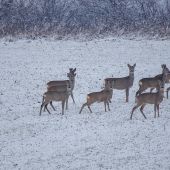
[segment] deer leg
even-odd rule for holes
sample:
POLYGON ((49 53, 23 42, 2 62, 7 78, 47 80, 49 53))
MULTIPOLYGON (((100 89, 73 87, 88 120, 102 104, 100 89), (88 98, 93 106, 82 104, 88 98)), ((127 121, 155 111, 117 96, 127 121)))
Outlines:
POLYGON ((130 120, 131 119, 132 120, 133 113, 140 105, 141 104, 136 104, 138 105, 134 106, 131 112, 130 120))
POLYGON ((168 100, 168 95, 170 88, 170 87, 168 88, 167 89, 167 98, 168 100))
POLYGON ((44 106, 44 113, 46 109, 44 106))
POLYGON ((42 105, 44 102, 44 95, 42 99, 42 105))
POLYGON ((106 103, 108 107, 109 112, 110 111, 109 102, 108 100, 106 103))
MULTIPOLYGON (((44 113, 46 111, 46 107, 44 105, 44 113)), ((47 105, 48 107, 48 104, 47 105)))
POLYGON ((156 118, 156 104, 154 104, 154 118, 156 118))
POLYGON ((68 97, 66 100, 66 110, 68 110, 68 97))
POLYGON ((126 102, 128 102, 129 96, 129 88, 127 88, 126 91, 126 102))
POLYGON ((88 108, 92 114, 92 111, 90 107, 90 105, 88 105, 88 108))
POLYGON ((66 100, 62 101, 62 115, 64 115, 64 111, 65 101, 66 100))
POLYGON ((51 100, 50 104, 54 111, 55 111, 55 109, 52 103, 52 102, 51 100))
POLYGON ((41 116, 42 109, 45 103, 44 101, 41 105, 40 109, 39 116, 41 116))
POLYGON ((49 114, 51 114, 47 107, 48 103, 45 105, 45 108, 49 114))
POLYGON ((155 88, 151 88, 150 91, 151 94, 152 92, 154 89, 155 88))
POLYGON ((71 95, 73 102, 74 104, 75 102, 74 97, 72 92, 71 91, 71 95))
POLYGON ((79 112, 80 115, 82 111, 85 106, 87 106, 87 103, 84 103, 81 108, 79 112))
POLYGON ((157 106, 158 118, 160 116, 159 113, 159 103, 157 106))
POLYGON ((141 94, 141 86, 139 86, 139 90, 136 92, 136 96, 140 94, 141 94))
POLYGON ((140 86, 138 91, 136 92, 136 96, 141 94, 145 89, 146 91, 146 88, 144 88, 141 86, 140 86))
POLYGON ((106 107, 106 101, 104 101, 105 112, 107 112, 106 107))
POLYGON ((143 111, 143 110, 145 106, 145 104, 143 104, 140 109, 141 112, 145 119, 147 119, 143 111))

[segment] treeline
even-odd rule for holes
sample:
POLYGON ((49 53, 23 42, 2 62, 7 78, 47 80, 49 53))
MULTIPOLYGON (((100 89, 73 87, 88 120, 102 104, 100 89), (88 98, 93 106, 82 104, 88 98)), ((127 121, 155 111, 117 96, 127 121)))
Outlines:
POLYGON ((121 34, 135 33, 140 32, 146 34, 164 36, 170 35, 170 4, 169 0, 164 0, 163 2, 158 0, 0 0, 0 36, 3 37, 9 35, 16 36, 21 35, 34 36, 32 37, 41 36, 47 36, 51 34, 55 34, 61 36, 65 36, 69 34, 73 35, 86 33, 91 35, 96 34, 112 33, 121 34))

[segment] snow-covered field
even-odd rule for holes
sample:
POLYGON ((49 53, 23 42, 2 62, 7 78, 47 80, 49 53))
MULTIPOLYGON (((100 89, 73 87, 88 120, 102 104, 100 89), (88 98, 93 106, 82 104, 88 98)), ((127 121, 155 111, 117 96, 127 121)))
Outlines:
POLYGON ((39 40, 32 41, 28 40, 21 40, 14 42, 10 42, 0 41, 0 169, 5 170, 21 169, 22 170, 38 169, 85 170, 144 170, 170 170, 170 100, 165 99, 160 107, 160 118, 154 119, 153 105, 148 105, 144 110, 148 120, 144 119, 139 110, 135 110, 133 120, 129 120, 131 110, 135 103, 135 93, 138 88, 138 81, 143 77, 148 77, 161 73, 161 69, 160 65, 164 63, 170 68, 170 40, 134 40, 107 38, 103 39, 83 42, 69 40, 65 41, 39 40), (90 92, 101 90, 104 78, 114 76, 116 77, 128 75, 128 70, 127 63, 132 64, 136 63, 135 78, 134 85, 130 91, 130 103, 125 103, 125 91, 114 91, 110 112, 104 112, 104 105, 97 103, 91 106, 93 112, 91 115, 86 107, 80 116, 78 113, 81 106, 86 100, 86 94, 90 92), (52 111, 51 116, 47 112, 43 112, 40 118, 39 111, 42 99, 42 95, 46 88, 46 83, 50 80, 67 79, 66 74, 69 67, 77 67, 76 83, 74 93, 76 104, 74 105, 71 99, 69 101, 69 110, 65 112, 64 116, 61 115, 61 103, 54 103, 58 111, 52 111))

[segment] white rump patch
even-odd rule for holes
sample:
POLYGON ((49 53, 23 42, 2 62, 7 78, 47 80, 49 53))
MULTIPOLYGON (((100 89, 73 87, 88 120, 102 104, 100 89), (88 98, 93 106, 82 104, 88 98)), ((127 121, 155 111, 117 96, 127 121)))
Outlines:
POLYGON ((143 82, 139 81, 139 85, 142 85, 142 83, 143 82))

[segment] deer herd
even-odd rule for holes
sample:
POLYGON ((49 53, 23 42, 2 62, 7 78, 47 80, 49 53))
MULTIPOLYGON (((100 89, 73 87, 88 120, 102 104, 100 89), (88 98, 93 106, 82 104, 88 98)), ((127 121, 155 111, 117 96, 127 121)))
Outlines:
MULTIPOLYGON (((167 68, 165 64, 163 64, 162 66, 161 64, 162 70, 162 74, 156 75, 155 77, 145 78, 141 79, 139 82, 139 89, 136 93, 135 100, 136 105, 132 108, 130 119, 132 119, 133 114, 135 110, 139 107, 140 107, 140 111, 146 120, 146 117, 143 111, 144 107, 148 104, 153 104, 154 106, 154 117, 158 116, 159 118, 159 106, 162 101, 163 101, 164 95, 164 89, 165 83, 170 83, 170 72, 168 68, 167 68), (143 92, 148 89, 149 89, 150 87, 150 92, 143 92), (154 88, 155 90, 156 88, 156 92, 152 92, 154 88), (157 115, 155 114, 158 113, 157 115)), ((93 103, 97 102, 99 103, 104 102, 105 112, 110 109, 109 105, 111 102, 113 91, 113 89, 121 90, 125 90, 126 94, 126 102, 130 101, 129 100, 129 91, 132 86, 133 86, 134 78, 134 73, 136 65, 136 64, 132 65, 132 66, 128 64, 129 71, 129 75, 125 77, 117 78, 108 78, 104 79, 105 85, 104 89, 98 92, 94 92, 87 94, 87 99, 86 103, 83 104, 79 112, 79 114, 80 114, 85 106, 87 106, 90 112, 92 113, 92 111, 90 107, 93 103)), ((76 68, 70 68, 68 73, 67 74, 68 80, 65 80, 51 81, 47 83, 47 91, 43 94, 43 98, 41 106, 39 115, 41 115, 42 109, 47 110, 47 111, 50 115, 51 113, 47 107, 49 103, 53 109, 54 111, 55 109, 53 105, 52 102, 56 101, 60 101, 62 104, 62 114, 64 114, 65 104, 66 106, 66 111, 68 108, 68 100, 70 95, 74 104, 75 102, 73 94, 74 86, 75 86, 76 68)), ((168 93, 170 89, 170 87, 166 89, 167 95, 167 99, 168 97, 168 93)))

